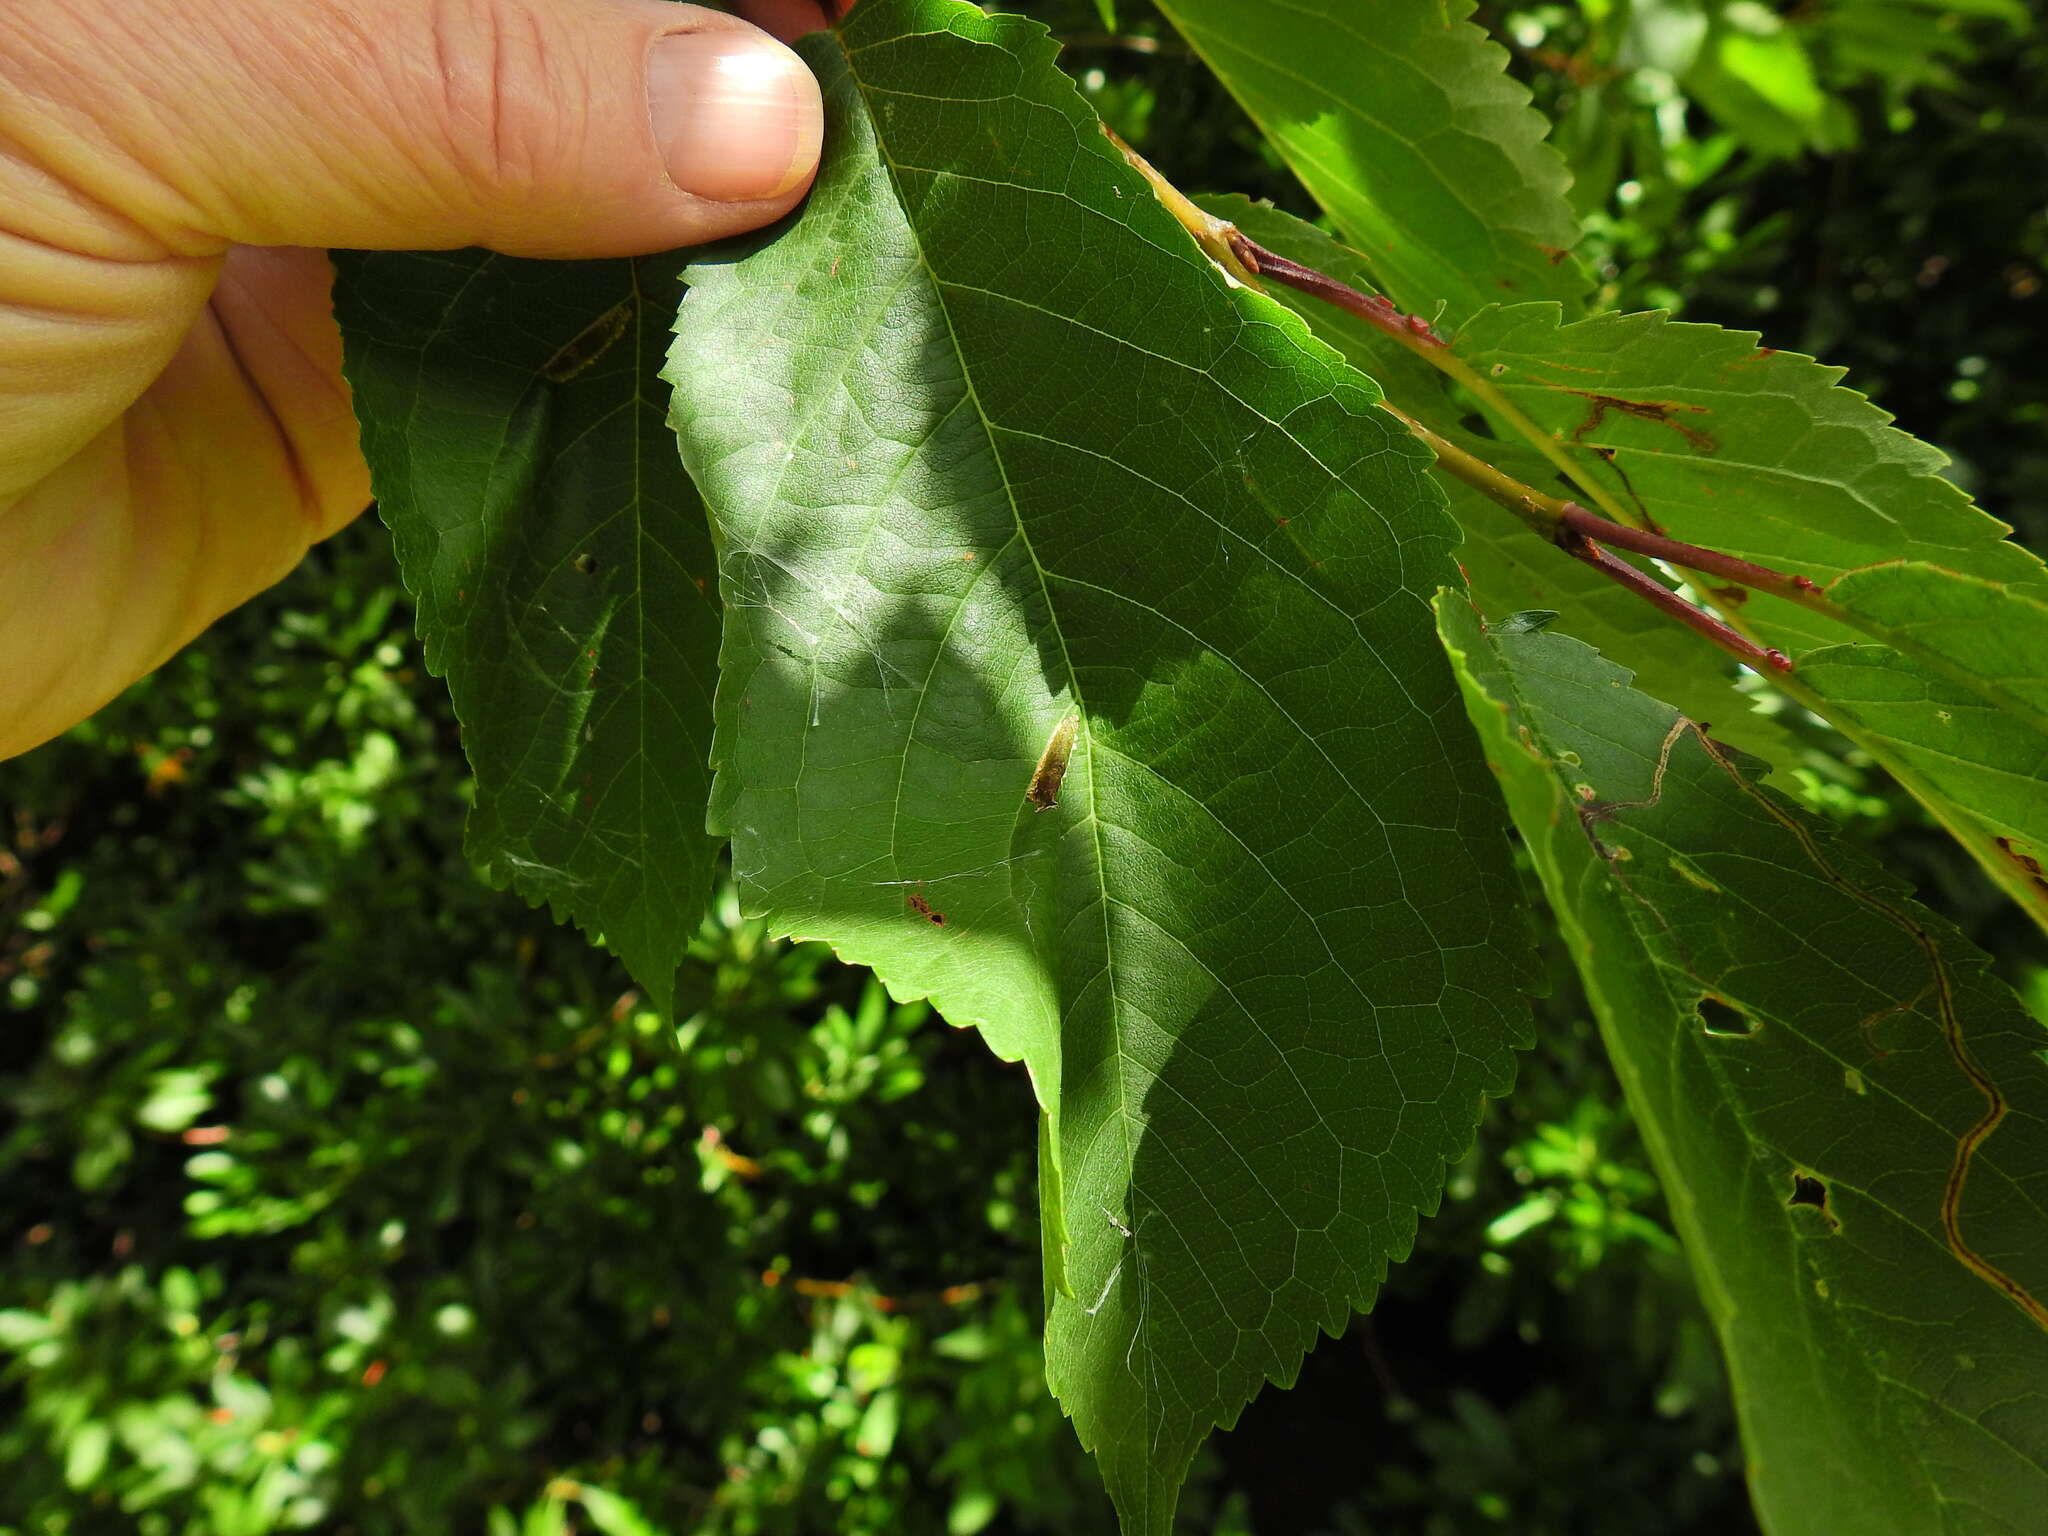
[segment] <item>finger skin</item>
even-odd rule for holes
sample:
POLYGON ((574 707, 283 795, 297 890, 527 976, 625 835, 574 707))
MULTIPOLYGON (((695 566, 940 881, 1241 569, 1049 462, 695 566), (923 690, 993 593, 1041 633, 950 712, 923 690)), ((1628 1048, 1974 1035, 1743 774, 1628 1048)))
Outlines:
POLYGON ((0 592, 0 758, 29 748, 89 714, 227 610, 283 576, 310 545, 361 512, 369 497, 331 312, 332 267, 318 247, 449 248, 482 243, 514 254, 567 257, 639 253, 718 237, 779 218, 807 191, 807 173, 776 197, 733 203, 696 198, 669 182, 648 105, 645 60, 656 39, 685 31, 746 31, 742 20, 660 0, 178 0, 142 12, 113 0, 8 0, 0 9, 0 592))
POLYGON ((70 726, 165 660, 215 618, 288 573, 311 543, 343 526, 369 504, 368 479, 339 366, 339 337, 330 314, 331 263, 316 250, 239 248, 228 256, 218 290, 143 397, 0 515, 0 581, 13 600, 0 605, 0 757, 26 749, 70 726))
POLYGON ((482 244, 515 255, 564 258, 637 254, 689 245, 759 226, 795 205, 797 186, 755 208, 692 197, 670 184, 648 108, 647 59, 656 41, 678 33, 753 33, 738 17, 657 0, 178 0, 138 27, 135 9, 116 0, 10 0, 0 35, 0 137, 53 182, 32 225, 69 248, 133 258, 216 253, 232 243, 431 250, 482 244))

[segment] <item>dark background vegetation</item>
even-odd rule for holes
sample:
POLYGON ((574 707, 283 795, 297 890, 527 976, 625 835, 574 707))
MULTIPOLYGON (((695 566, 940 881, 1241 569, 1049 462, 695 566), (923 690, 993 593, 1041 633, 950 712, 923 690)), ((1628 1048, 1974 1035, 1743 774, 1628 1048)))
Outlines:
MULTIPOLYGON (((609 957, 473 877, 460 852, 467 779, 445 693, 423 673, 386 537, 367 519, 73 735, 0 771, 0 1533, 451 1533, 526 1536, 837 1532, 1108 1532, 1107 1501, 1041 1384, 1031 1100, 1019 1074, 815 946, 770 944, 723 893, 694 950, 674 1028, 653 1016, 609 957)), ((2009 0, 1587 4, 1483 9, 1571 156, 1608 300, 1763 330, 1770 344, 1818 353, 1957 460, 1955 474, 2039 547, 2047 538, 2048 49, 2009 0)), ((1636 1135, 1553 938, 1555 986, 1515 1097, 1497 1105, 1376 1311, 1312 1356, 1294 1393, 1268 1392, 1203 1454, 1187 1503, 1186 1529, 1275 1533, 1715 1533, 1751 1531, 1726 1384, 1636 1135)), ((1123 0, 1112 32, 1087 0, 1033 6, 1070 43, 1065 58, 1101 110, 1184 186, 1249 191, 1312 212, 1236 111, 1144 5, 1123 0)), ((1882 778, 1813 729, 1806 790, 1974 934, 2040 1007, 2048 955, 1882 778)))

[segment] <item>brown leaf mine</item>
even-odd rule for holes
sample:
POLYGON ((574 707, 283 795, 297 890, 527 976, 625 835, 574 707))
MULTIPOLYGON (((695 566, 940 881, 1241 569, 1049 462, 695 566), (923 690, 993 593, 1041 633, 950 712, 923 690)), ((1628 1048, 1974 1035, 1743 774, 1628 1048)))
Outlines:
POLYGON ((1070 713, 1061 720, 1049 739, 1027 787, 1026 798, 1040 812, 1051 809, 1058 803, 1058 794, 1069 763, 1078 723, 1078 715, 1070 713))

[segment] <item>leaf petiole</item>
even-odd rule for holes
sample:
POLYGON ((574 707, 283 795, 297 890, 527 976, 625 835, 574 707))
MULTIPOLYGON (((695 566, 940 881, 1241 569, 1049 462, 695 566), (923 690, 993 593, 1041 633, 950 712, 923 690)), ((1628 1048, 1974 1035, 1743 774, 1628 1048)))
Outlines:
MULTIPOLYGON (((1777 596, 1835 618, 1844 617, 1812 581, 1595 514, 1578 503, 1551 496, 1517 480, 1430 430, 1390 401, 1380 403, 1436 454, 1438 466, 1514 514, 1542 537, 1755 668, 1786 674, 1794 665, 1783 652, 1761 645, 1601 547, 1607 544, 1777 596)), ((1261 246, 1230 223, 1196 206, 1105 124, 1103 131, 1201 249, 1236 282, 1258 289, 1262 277, 1299 290, 1354 315, 1486 398, 1571 478, 1585 484, 1548 439, 1462 361, 1427 321, 1399 310, 1391 302, 1261 246)))
POLYGON ((1604 519, 1573 502, 1546 494, 1518 480, 1439 435, 1384 399, 1380 406, 1435 452, 1438 467, 1514 514, 1539 535, 1756 669, 1784 673, 1794 668, 1783 652, 1756 644, 1719 619, 1608 552, 1602 545, 1610 544, 1831 611, 1832 607, 1809 580, 1604 519))

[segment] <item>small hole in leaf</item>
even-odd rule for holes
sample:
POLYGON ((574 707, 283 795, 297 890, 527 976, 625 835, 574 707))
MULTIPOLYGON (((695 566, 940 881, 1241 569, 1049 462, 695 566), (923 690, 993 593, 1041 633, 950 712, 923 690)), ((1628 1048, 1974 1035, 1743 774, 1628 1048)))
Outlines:
POLYGON ((596 574, 600 569, 600 562, 596 556, 586 552, 577 555, 572 562, 574 569, 579 573, 587 576, 596 574))
POLYGON ((1828 1186, 1820 1179, 1800 1172, 1795 1169, 1792 1174, 1792 1190, 1786 1201, 1788 1209, 1803 1207, 1817 1212, 1830 1231, 1839 1230, 1840 1222, 1830 1209, 1828 1186))
POLYGON ((1758 1026, 1755 1020, 1719 998, 1704 996, 1696 1003, 1696 1011, 1706 1034, 1725 1037, 1750 1037, 1757 1032, 1758 1026))

